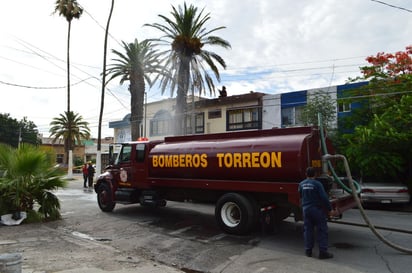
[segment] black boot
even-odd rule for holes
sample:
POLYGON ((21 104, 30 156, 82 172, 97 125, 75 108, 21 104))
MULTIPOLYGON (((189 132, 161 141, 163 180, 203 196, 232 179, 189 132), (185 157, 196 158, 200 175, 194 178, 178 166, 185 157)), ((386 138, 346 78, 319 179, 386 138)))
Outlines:
POLYGON ((319 259, 328 259, 333 258, 333 254, 328 252, 320 252, 319 255, 319 259))

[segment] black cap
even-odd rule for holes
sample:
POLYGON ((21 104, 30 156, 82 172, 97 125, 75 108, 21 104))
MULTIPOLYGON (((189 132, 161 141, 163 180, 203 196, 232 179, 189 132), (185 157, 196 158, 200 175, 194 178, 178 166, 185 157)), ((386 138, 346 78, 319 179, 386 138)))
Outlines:
POLYGON ((313 167, 309 167, 306 169, 306 173, 307 177, 314 177, 316 172, 315 173, 315 169, 313 167))

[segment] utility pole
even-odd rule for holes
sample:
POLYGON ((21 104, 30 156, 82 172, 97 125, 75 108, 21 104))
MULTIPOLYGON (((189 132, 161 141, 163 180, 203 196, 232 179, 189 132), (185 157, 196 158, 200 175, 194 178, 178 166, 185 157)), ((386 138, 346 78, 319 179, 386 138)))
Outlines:
POLYGON ((195 133, 195 104, 194 89, 194 85, 192 85, 192 105, 191 126, 192 135, 196 134, 195 133))
POLYGON ((143 93, 145 94, 145 98, 144 111, 145 109, 144 116, 144 124, 143 133, 143 137, 146 137, 146 128, 147 112, 147 92, 143 93))
POLYGON ((20 125, 19 130, 18 145, 18 149, 20 149, 20 145, 22 140, 22 135, 21 137, 22 131, 21 127, 20 125))

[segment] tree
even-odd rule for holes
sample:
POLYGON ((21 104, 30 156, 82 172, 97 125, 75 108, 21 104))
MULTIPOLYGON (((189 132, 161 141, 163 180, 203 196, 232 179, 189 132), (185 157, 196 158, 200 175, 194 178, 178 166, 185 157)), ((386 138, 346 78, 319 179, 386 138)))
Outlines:
POLYGON ((152 81, 150 77, 153 74, 162 73, 163 68, 160 64, 159 55, 152 45, 149 40, 143 40, 140 44, 136 38, 133 43, 126 44, 123 40, 122 42, 125 53, 115 50, 111 50, 118 57, 112 61, 116 62, 108 68, 107 72, 110 76, 109 81, 120 76, 120 84, 122 84, 126 81, 129 81, 129 91, 131 95, 131 131, 132 139, 136 140, 140 137, 139 126, 143 119, 143 111, 146 83, 151 87, 156 78, 152 81))
POLYGON ((353 126, 357 124, 366 125, 373 119, 375 114, 380 115, 389 107, 398 102, 402 96, 412 90, 412 46, 407 46, 405 51, 401 51, 394 53, 388 53, 380 52, 373 56, 369 56, 365 59, 370 65, 364 66, 360 68, 362 75, 349 81, 367 81, 368 84, 356 89, 346 95, 350 98, 346 101, 353 103, 358 103, 362 106, 355 110, 353 115, 347 119, 348 127, 353 126))
POLYGON ((20 143, 26 143, 35 145, 40 144, 41 141, 38 137, 38 132, 37 127, 32 121, 28 121, 26 117, 19 121, 13 118, 11 118, 9 114, 0 114, 0 142, 5 143, 17 148, 20 143))
POLYGON ((326 92, 319 90, 315 94, 308 96, 308 101, 301 114, 300 118, 304 123, 306 125, 318 125, 318 114, 320 113, 322 117, 322 124, 325 129, 331 129, 331 123, 336 120, 336 105, 333 101, 330 95, 326 92))
POLYGON ((83 12, 83 9, 79 5, 76 0, 56 0, 55 7, 55 13, 59 13, 59 16, 64 16, 68 23, 67 40, 67 112, 70 112, 70 41, 71 27, 71 23, 74 18, 79 19, 83 12))
MULTIPOLYGON (((67 113, 71 113, 70 106, 70 41, 71 27, 71 23, 74 18, 79 19, 83 13, 83 9, 76 0, 56 0, 55 5, 55 13, 59 13, 59 16, 64 16, 68 23, 67 40, 67 113)), ((72 138, 70 134, 72 130, 69 128, 68 133, 69 131, 68 140, 68 150, 72 150, 72 144, 71 140, 72 138)))
POLYGON ((215 94, 215 89, 214 82, 207 69, 211 69, 217 81, 220 81, 220 77, 219 70, 214 61, 226 69, 226 62, 217 54, 203 48, 207 45, 231 48, 230 43, 219 37, 211 35, 213 32, 226 28, 222 26, 214 28, 208 31, 205 26, 210 19, 210 13, 204 14, 204 8, 199 12, 198 8, 192 5, 188 6, 184 3, 183 9, 180 5, 178 9, 172 6, 171 18, 161 15, 158 16, 164 20, 164 24, 155 23, 145 25, 156 29, 160 31, 164 34, 163 38, 157 39, 158 43, 172 46, 163 52, 166 59, 165 70, 170 72, 170 74, 162 77, 160 85, 163 93, 167 87, 170 87, 172 97, 175 90, 177 90, 176 105, 176 119, 175 134, 181 134, 184 132, 186 116, 185 115, 187 102, 186 99, 190 87, 197 91, 201 94, 205 87, 208 87, 210 94, 215 94))
POLYGON ((90 138, 90 130, 88 127, 88 122, 84 121, 82 117, 78 114, 71 111, 72 112, 65 112, 58 117, 54 118, 50 124, 51 128, 49 129, 50 137, 53 137, 53 142, 56 142, 58 139, 63 138, 66 158, 66 163, 67 161, 69 146, 69 139, 71 143, 76 143, 81 144, 83 140, 90 138))
POLYGON ((412 110, 411 106, 412 100, 411 90, 412 84, 412 46, 407 46, 406 51, 393 54, 380 52, 375 56, 371 56, 366 59, 371 65, 360 68, 363 76, 357 79, 366 80, 370 83, 350 95, 356 98, 351 101, 361 101, 363 106, 356 115, 363 123, 355 127, 355 133, 343 135, 347 142, 345 153, 358 171, 362 176, 395 181, 400 181, 412 183, 412 175, 411 171, 412 161, 412 126, 411 121, 412 110))
POLYGON ((17 213, 23 211, 28 212, 28 220, 33 221, 37 219, 54 220, 60 218, 60 205, 59 200, 53 193, 56 189, 66 186, 66 182, 62 178, 62 172, 55 165, 54 158, 39 148, 31 145, 25 145, 17 149, 5 144, 0 144, 0 214, 17 213), (37 208, 37 212, 33 211, 37 208))
POLYGON ((373 118, 369 124, 365 126, 357 126, 353 134, 345 136, 349 144, 346 149, 346 153, 355 167, 363 177, 381 178, 398 181, 406 182, 412 180, 412 173, 411 169, 412 163, 412 95, 404 95, 399 102, 386 109, 382 115, 375 114, 373 118))

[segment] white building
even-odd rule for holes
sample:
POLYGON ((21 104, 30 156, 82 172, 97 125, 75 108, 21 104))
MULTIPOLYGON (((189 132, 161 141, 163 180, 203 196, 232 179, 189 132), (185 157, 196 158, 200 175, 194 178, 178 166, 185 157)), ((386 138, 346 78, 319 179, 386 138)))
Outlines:
MULTIPOLYGON (((304 122, 300 121, 300 114, 306 105, 317 92, 328 95, 336 108, 336 118, 332 125, 335 129, 338 125, 338 119, 350 114, 352 107, 358 107, 354 105, 343 105, 338 101, 344 97, 347 91, 368 84, 365 82, 349 84, 276 94, 266 94, 252 91, 246 94, 229 96, 210 99, 195 97, 193 102, 191 95, 187 97, 186 134, 206 134, 245 130, 250 130, 302 126, 304 122)), ((153 140, 160 140, 173 134, 175 110, 175 97, 164 100, 146 104, 144 121, 140 125, 141 135, 153 140)), ((122 142, 131 140, 130 115, 126 115, 122 120, 110 122, 108 127, 114 129, 114 142, 122 142)))

